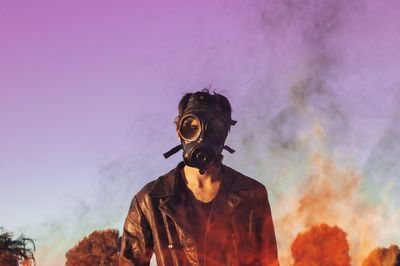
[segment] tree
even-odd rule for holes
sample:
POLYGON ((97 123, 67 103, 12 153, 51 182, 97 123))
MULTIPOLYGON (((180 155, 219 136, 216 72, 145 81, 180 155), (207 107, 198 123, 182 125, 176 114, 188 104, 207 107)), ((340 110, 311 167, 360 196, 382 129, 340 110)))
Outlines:
POLYGON ((294 259, 294 266, 349 266, 351 259, 348 253, 349 251, 349 245, 346 238, 346 234, 343 230, 336 226, 332 227, 324 224, 314 226, 309 230, 303 233, 298 234, 291 246, 292 255, 294 259))
POLYGON ((22 235, 15 239, 11 238, 14 236, 10 233, 6 232, 1 234, 0 235, 0 266, 18 266, 22 264, 26 266, 33 265, 35 264, 35 261, 33 253, 35 249, 35 245, 33 239, 27 238, 22 235), (29 248, 27 244, 31 244, 34 248, 29 248))
POLYGON ((371 251, 367 258, 363 261, 362 266, 395 266, 400 265, 400 252, 399 247, 395 245, 392 245, 388 248, 377 248, 371 251))
POLYGON ((66 266, 118 266, 120 243, 119 233, 118 230, 113 230, 109 229, 102 231, 95 231, 88 236, 79 242, 76 246, 69 250, 66 254, 66 266))

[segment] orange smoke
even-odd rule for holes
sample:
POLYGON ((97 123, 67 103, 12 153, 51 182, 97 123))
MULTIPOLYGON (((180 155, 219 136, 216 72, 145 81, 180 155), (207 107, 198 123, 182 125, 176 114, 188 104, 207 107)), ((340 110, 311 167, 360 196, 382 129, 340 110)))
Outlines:
POLYGON ((393 245, 388 248, 377 248, 372 251, 364 261, 363 260, 362 266, 391 266, 400 265, 400 251, 398 246, 394 245, 393 245))
POLYGON ((369 250, 378 245, 380 239, 378 238, 381 225, 385 222, 379 208, 368 203, 360 192, 360 184, 362 176, 351 169, 341 167, 321 153, 317 153, 311 157, 310 164, 305 173, 307 177, 286 192, 278 196, 274 214, 279 247, 280 260, 283 265, 289 265, 293 263, 290 248, 292 242, 298 233, 319 224, 325 223, 330 224, 337 224, 348 234, 347 238, 349 245, 353 265, 361 265, 362 261, 367 255, 369 250), (290 197, 286 197, 289 193, 290 197))
POLYGON ((317 266, 321 265, 338 266, 349 266, 351 259, 349 255, 349 245, 346 238, 347 234, 343 230, 336 226, 332 227, 324 224, 314 226, 309 230, 303 233, 298 234, 291 246, 291 250, 295 266, 317 266))

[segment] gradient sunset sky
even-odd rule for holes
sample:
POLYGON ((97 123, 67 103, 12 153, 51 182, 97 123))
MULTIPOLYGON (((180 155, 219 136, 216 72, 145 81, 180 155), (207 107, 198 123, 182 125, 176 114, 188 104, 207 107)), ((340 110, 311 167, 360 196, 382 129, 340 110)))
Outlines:
POLYGON ((327 0, 283 1, 112 1, 101 0, 43 1, 4 0, 0 6, 0 228, 36 239, 38 265, 63 265, 65 252, 86 235, 97 229, 114 228, 121 229, 131 198, 144 184, 175 167, 182 157, 178 154, 165 161, 161 154, 178 144, 173 122, 177 112, 177 104, 184 93, 210 87, 230 98, 237 125, 231 129, 227 144, 237 150, 235 154, 226 154, 224 163, 264 183, 269 192, 282 266, 290 263, 289 247, 297 234, 318 223, 338 224, 347 233, 355 266, 376 246, 400 245, 400 144, 400 1, 327 0))

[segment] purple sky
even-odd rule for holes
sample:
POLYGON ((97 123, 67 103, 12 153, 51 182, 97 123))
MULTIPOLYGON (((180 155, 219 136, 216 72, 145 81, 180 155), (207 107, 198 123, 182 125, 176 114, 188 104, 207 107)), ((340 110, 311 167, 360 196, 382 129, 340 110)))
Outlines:
MULTIPOLYGON (((173 122, 178 101, 184 93, 210 86, 230 98, 234 110, 233 115, 239 122, 232 130, 227 143, 239 152, 226 156, 226 163, 261 181, 269 187, 272 207, 278 224, 288 212, 283 205, 296 209, 298 197, 288 201, 289 192, 297 191, 307 179, 310 159, 317 153, 334 162, 341 169, 354 171, 362 177, 352 200, 354 213, 361 216, 359 203, 378 211, 370 228, 385 228, 370 245, 400 244, 400 231, 391 227, 399 215, 395 207, 400 201, 397 193, 400 170, 396 160, 400 155, 396 139, 400 131, 400 30, 399 4, 395 1, 290 1, 171 1, 112 1, 5 1, 0 8, 0 203, 0 227, 33 237, 38 241, 38 265, 62 264, 64 252, 91 230, 111 227, 120 228, 132 196, 142 185, 173 167, 181 158, 177 155, 166 161, 161 154, 177 143, 173 122), (315 128, 321 128, 324 136, 320 139, 314 135, 315 128), (381 197, 378 188, 382 188, 386 195, 381 197)), ((277 233, 284 260, 290 237, 307 226, 295 227, 289 236, 277 224, 277 233)), ((345 229, 351 222, 343 218, 336 222, 345 229)), ((360 242, 356 235, 350 235, 353 247, 360 242)))

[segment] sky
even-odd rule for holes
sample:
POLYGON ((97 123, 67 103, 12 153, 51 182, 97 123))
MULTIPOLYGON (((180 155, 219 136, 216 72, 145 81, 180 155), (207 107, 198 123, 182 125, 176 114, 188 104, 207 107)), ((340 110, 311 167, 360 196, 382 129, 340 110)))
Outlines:
POLYGON ((177 112, 177 105, 183 94, 209 87, 227 96, 233 108, 232 118, 238 121, 228 137, 227 144, 236 150, 235 154, 226 154, 224 163, 262 182, 268 189, 282 265, 290 264, 290 245, 297 234, 319 223, 337 224, 348 234, 353 264, 358 265, 374 247, 400 243, 399 204, 400 146, 396 143, 400 132, 400 29, 399 2, 393 1, 286 0, 282 1, 127 1, 18 1, 4 0, 0 8, 0 228, 36 239, 38 265, 63 265, 65 252, 86 235, 96 229, 115 228, 120 230, 132 197, 143 185, 174 168, 181 158, 178 154, 165 161, 162 154, 178 143, 173 122, 177 112))

